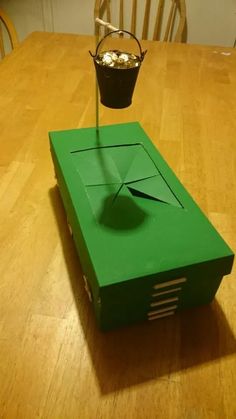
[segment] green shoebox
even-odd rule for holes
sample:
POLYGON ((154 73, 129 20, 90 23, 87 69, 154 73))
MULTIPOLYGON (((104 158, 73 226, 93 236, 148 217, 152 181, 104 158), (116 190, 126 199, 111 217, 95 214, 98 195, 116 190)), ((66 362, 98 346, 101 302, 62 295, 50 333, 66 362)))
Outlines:
POLYGON ((59 187, 83 270, 87 288, 91 297, 99 326, 104 330, 143 320, 153 320, 171 315, 180 310, 211 303, 223 277, 231 272, 234 254, 202 212, 168 166, 138 123, 129 123, 101 127, 98 134, 95 128, 90 128, 51 132, 50 137, 51 151, 59 187))

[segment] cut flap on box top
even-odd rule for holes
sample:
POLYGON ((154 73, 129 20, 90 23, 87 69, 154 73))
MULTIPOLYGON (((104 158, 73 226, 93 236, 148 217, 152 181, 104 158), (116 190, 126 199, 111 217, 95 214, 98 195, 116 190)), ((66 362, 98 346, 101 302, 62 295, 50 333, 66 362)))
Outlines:
POLYGON ((114 160, 107 150, 107 148, 95 148, 91 149, 88 149, 84 151, 80 151, 71 153, 78 172, 85 186, 93 185, 108 184, 117 183, 121 183, 122 181, 120 174, 114 160))
POLYGON ((131 161, 129 161, 129 165, 127 166, 127 170, 124 178, 123 179, 123 183, 131 182, 147 178, 153 176, 160 175, 160 173, 152 160, 148 154, 143 147, 144 146, 138 145, 136 151, 137 149, 136 153, 131 161))
POLYGON ((134 196, 139 196, 145 198, 145 197, 166 203, 172 205, 182 208, 182 206, 170 189, 164 180, 161 175, 149 178, 127 184, 128 188, 134 196))
POLYGON ((110 206, 114 208, 115 201, 120 200, 120 196, 125 192, 125 196, 131 200, 135 197, 150 200, 150 199, 180 208, 183 208, 181 204, 176 197, 162 176, 158 169, 149 155, 141 144, 107 146, 75 151, 71 153, 73 157, 73 161, 86 188, 89 200, 96 216, 99 216, 102 209, 103 202, 106 201, 106 209, 110 206))

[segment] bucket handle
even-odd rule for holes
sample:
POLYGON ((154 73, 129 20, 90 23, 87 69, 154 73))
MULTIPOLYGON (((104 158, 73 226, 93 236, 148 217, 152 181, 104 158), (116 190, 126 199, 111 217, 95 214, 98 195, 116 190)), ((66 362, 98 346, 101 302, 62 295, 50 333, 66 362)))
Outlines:
POLYGON ((105 39, 106 38, 111 35, 116 33, 118 34, 125 33, 129 35, 135 39, 138 45, 140 54, 140 58, 139 56, 140 61, 143 61, 144 58, 147 51, 148 50, 142 51, 140 43, 136 36, 130 32, 125 30, 114 30, 116 31, 112 31, 107 34, 101 39, 97 45, 95 55, 94 53, 93 55, 91 51, 89 51, 90 54, 93 58, 97 57, 99 49, 101 45, 105 39))

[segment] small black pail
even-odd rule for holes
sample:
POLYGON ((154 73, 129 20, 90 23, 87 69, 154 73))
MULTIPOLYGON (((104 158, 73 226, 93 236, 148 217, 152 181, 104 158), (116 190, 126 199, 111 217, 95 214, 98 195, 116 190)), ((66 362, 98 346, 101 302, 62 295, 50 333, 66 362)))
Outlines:
POLYGON ((142 52, 140 43, 136 37, 130 32, 122 30, 116 30, 118 31, 113 31, 104 36, 98 44, 94 55, 90 52, 93 58, 96 71, 97 79, 100 93, 101 103, 105 106, 111 108, 124 108, 129 106, 132 102, 132 97, 140 67, 146 52, 142 52), (106 37, 107 37, 115 33, 119 35, 125 33, 134 38, 138 44, 140 55, 136 55, 118 50, 112 50, 99 52, 102 44, 106 37))

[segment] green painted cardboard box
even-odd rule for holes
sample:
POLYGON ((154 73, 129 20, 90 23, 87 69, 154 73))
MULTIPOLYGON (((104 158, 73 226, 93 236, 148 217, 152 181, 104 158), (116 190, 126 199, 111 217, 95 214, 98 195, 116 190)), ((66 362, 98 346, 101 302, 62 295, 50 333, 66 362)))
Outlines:
POLYGON ((59 187, 87 283, 92 299, 98 323, 101 329, 105 330, 131 323, 146 320, 153 320, 173 314, 177 311, 211 302, 219 286, 223 276, 231 272, 233 261, 233 253, 202 212, 168 166, 138 123, 129 123, 101 127, 98 135, 95 128, 90 128, 51 132, 50 137, 51 151, 59 187))

